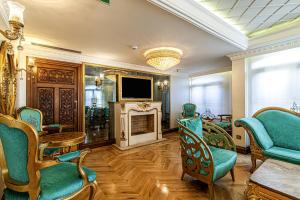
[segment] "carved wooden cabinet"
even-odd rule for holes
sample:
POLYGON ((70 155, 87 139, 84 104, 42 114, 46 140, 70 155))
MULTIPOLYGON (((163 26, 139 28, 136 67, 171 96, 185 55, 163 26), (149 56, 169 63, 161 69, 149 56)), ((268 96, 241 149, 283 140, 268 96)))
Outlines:
POLYGON ((57 123, 65 125, 65 130, 72 131, 82 130, 82 110, 78 108, 82 108, 82 84, 81 65, 72 63, 36 58, 35 63, 36 65, 34 70, 34 74, 27 78, 27 106, 37 108, 41 110, 44 117, 43 124, 52 124, 57 123))

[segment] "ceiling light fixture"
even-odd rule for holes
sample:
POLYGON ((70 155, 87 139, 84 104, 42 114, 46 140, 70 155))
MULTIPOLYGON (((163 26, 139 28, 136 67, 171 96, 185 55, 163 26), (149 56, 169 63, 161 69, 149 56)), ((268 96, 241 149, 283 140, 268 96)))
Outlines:
POLYGON ((147 50, 144 54, 147 64, 156 68, 160 70, 166 70, 174 66, 179 64, 181 60, 181 58, 183 54, 182 50, 176 48, 170 47, 158 47, 160 48, 155 48, 147 50))

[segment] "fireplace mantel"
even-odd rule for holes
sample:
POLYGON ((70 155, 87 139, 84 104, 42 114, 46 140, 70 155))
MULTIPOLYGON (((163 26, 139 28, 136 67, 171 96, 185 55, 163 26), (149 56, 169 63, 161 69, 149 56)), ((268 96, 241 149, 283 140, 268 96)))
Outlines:
POLYGON ((161 102, 124 102, 122 103, 119 102, 115 103, 111 103, 110 105, 112 113, 113 129, 114 134, 115 132, 116 144, 117 147, 122 150, 155 142, 162 140, 161 119, 161 102))

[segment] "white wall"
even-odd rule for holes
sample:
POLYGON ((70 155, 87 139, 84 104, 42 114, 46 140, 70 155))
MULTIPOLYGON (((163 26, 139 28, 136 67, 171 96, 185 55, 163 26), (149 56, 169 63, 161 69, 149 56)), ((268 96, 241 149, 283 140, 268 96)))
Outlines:
MULTIPOLYGON (((84 56, 80 54, 69 53, 67 52, 61 51, 35 47, 26 45, 24 50, 17 55, 20 68, 26 68, 26 57, 28 56, 37 57, 70 62, 77 63, 81 63, 83 62, 99 64, 118 67, 123 68, 153 72, 158 72, 157 70, 151 67, 139 66, 131 64, 105 60, 99 58, 84 56)), ((177 127, 176 122, 176 117, 180 116, 182 111, 181 105, 189 101, 189 93, 188 76, 183 76, 182 74, 176 75, 171 74, 170 79, 170 91, 171 95, 170 100, 171 106, 170 113, 171 123, 171 129, 177 127)), ((26 76, 23 72, 23 80, 17 79, 17 89, 16 108, 18 108, 26 105, 26 76)))
POLYGON ((185 103, 189 102, 189 81, 188 76, 179 76, 171 75, 170 78, 170 84, 171 82, 170 89, 170 94, 171 96, 170 101, 171 109, 170 124, 170 128, 176 128, 177 126, 176 122, 176 118, 179 118, 181 116, 182 110, 182 105, 185 103))

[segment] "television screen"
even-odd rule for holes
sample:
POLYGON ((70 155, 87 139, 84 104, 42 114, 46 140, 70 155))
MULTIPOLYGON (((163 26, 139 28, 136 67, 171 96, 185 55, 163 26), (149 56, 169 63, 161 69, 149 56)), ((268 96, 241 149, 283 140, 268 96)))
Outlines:
POLYGON ((125 99, 151 99, 152 97, 152 80, 150 79, 135 78, 129 77, 122 77, 122 98, 125 99))

